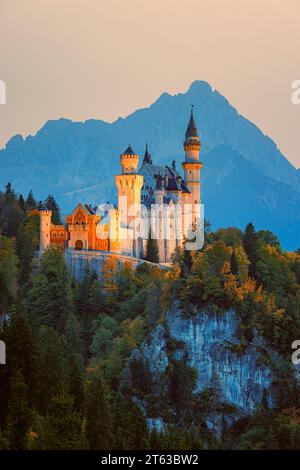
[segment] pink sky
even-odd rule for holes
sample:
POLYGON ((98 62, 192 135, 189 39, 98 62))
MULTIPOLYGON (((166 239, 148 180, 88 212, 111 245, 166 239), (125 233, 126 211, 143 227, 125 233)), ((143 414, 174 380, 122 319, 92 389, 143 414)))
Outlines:
POLYGON ((80 121, 96 117, 110 122, 121 116, 125 116, 136 109, 150 105, 164 91, 174 94, 186 90, 193 80, 205 80, 218 90, 243 114, 274 139, 280 149, 295 166, 300 167, 300 105, 291 104, 291 83, 300 78, 300 1, 294 0, 146 0, 0 0, 0 79, 5 81, 7 88, 7 105, 0 105, 0 148, 14 134, 35 134, 46 120, 64 117, 80 121))

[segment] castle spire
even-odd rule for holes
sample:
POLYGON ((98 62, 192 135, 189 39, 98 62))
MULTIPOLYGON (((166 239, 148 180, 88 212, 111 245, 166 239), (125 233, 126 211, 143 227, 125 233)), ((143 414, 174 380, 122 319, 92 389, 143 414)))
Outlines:
POLYGON ((131 144, 128 144, 128 146, 126 150, 121 154, 123 155, 136 155, 131 146, 131 144))
POLYGON ((188 125, 186 130, 184 144, 183 143, 186 157, 186 161, 199 161, 199 156, 201 145, 196 125, 194 117, 193 109, 193 105, 192 105, 190 117, 188 125))
POLYGON ((146 142, 146 147, 144 156, 143 161, 143 163, 150 164, 152 164, 152 160, 151 155, 148 150, 148 145, 146 142))
POLYGON ((189 121, 185 135, 186 140, 190 138, 197 138, 199 139, 197 128, 195 123, 193 111, 194 105, 192 105, 191 110, 190 120, 189 121))

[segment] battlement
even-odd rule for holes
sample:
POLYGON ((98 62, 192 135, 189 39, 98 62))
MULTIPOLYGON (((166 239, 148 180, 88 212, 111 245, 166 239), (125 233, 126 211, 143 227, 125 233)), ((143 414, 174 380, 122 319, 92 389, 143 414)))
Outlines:
POLYGON ((124 160, 136 160, 136 159, 138 160, 139 158, 137 154, 122 154, 120 155, 121 161, 124 160))
POLYGON ((52 215, 52 211, 50 210, 40 210, 39 213, 40 211, 40 215, 52 215))
MULTIPOLYGON (((191 170, 198 169, 198 170, 202 168, 202 162, 196 161, 190 161, 188 162, 183 162, 182 165, 183 169, 186 170, 191 170)), ((200 182, 199 183, 200 185, 200 182)))
POLYGON ((120 160, 122 168, 122 173, 125 174, 129 174, 136 173, 138 165, 139 160, 139 156, 134 152, 130 146, 129 146, 127 150, 123 153, 120 156, 120 160))
POLYGON ((185 141, 183 145, 185 150, 200 149, 201 145, 200 141, 196 139, 189 139, 189 141, 185 141))
POLYGON ((51 226, 51 230, 66 230, 65 226, 63 225, 56 225, 52 224, 51 226))

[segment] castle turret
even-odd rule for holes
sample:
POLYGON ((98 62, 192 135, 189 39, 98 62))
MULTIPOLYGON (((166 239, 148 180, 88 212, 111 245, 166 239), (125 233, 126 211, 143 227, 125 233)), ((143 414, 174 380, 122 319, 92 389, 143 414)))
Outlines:
POLYGON ((200 175, 202 164, 199 160, 199 157, 201 145, 196 126, 192 106, 190 118, 185 135, 184 145, 185 155, 185 160, 182 164, 183 170, 184 168, 185 181, 190 193, 189 201, 192 206, 192 224, 194 225, 200 218, 200 175))
POLYGON ((45 249, 47 249, 50 244, 50 235, 51 223, 52 211, 48 210, 41 210, 40 213, 40 243, 39 247, 40 255, 42 254, 45 249))
POLYGON ((122 169, 122 174, 134 174, 138 171, 137 170, 139 159, 138 155, 132 149, 130 143, 128 147, 120 156, 120 161, 122 169))
MULTIPOLYGON (((114 176, 118 190, 118 202, 119 220, 120 228, 127 228, 129 225, 135 234, 137 227, 141 225, 139 220, 141 213, 141 189, 143 185, 143 176, 138 174, 137 173, 139 158, 129 145, 125 152, 120 155, 120 159, 122 170, 122 174, 114 176)), ((134 243, 134 252, 138 251, 136 247, 137 243, 134 243)))

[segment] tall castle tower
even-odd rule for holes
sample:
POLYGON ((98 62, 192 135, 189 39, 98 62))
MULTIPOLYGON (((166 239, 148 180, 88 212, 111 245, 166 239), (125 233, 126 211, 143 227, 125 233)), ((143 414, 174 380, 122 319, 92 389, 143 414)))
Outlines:
POLYGON ((136 204, 140 205, 141 201, 141 190, 143 183, 143 176, 138 174, 137 171, 139 161, 139 157, 132 149, 130 145, 120 156, 120 160, 122 171, 122 175, 116 175, 115 179, 118 190, 118 204, 120 223, 122 227, 128 226, 135 218, 138 214, 134 205, 136 204))
POLYGON ((52 211, 48 210, 41 210, 40 213, 40 244, 39 248, 40 254, 41 255, 46 248, 50 245, 50 235, 51 223, 52 211))
POLYGON ((193 108, 192 106, 190 120, 185 135, 184 145, 185 155, 185 160, 182 164, 185 182, 190 192, 190 197, 192 224, 196 224, 197 220, 200 221, 200 176, 202 164, 199 160, 200 151, 201 145, 196 126, 193 113, 193 108))
POLYGON ((127 149, 120 156, 120 160, 122 171, 122 175, 116 175, 115 179, 118 190, 118 221, 115 222, 119 231, 120 242, 119 247, 121 252, 129 252, 131 249, 133 256, 139 257, 141 249, 140 244, 139 232, 141 228, 141 191, 143 184, 143 176, 138 174, 137 173, 139 158, 129 145, 127 149))

